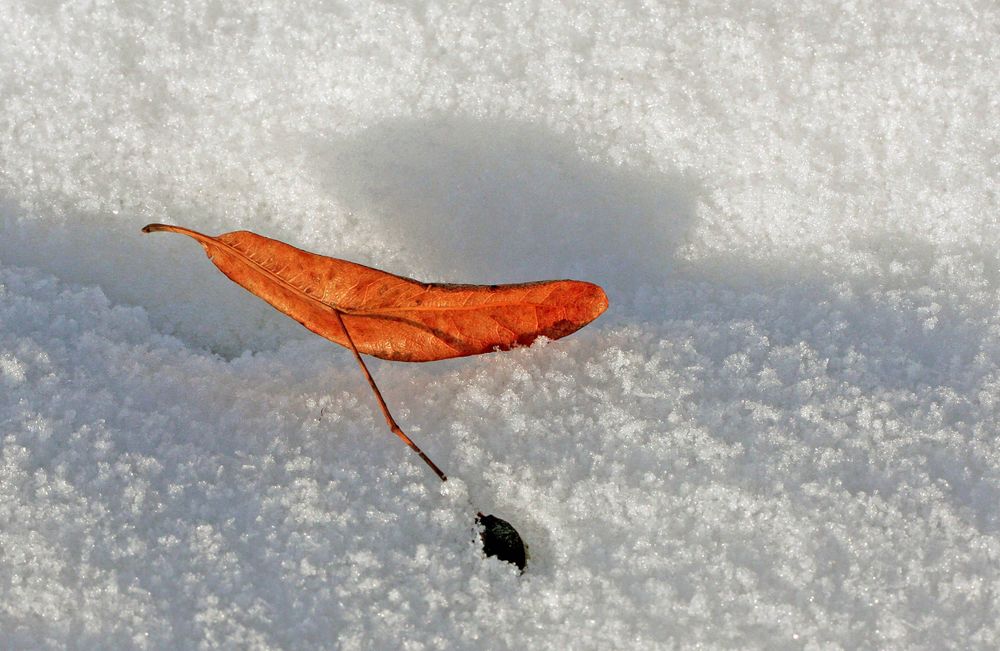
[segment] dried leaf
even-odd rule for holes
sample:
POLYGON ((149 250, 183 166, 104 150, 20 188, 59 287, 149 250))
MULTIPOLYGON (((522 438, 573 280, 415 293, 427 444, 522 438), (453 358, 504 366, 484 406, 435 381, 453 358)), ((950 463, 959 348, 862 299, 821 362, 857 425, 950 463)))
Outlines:
MULTIPOLYGON (((284 243, 243 230, 212 237, 179 226, 149 224, 142 232, 169 231, 191 236, 203 246, 210 260, 228 277, 317 334, 351 349, 377 400, 390 430, 419 455, 443 482, 448 479, 435 463, 406 435, 393 418, 360 353, 364 353, 385 359, 401 361, 430 361, 507 349, 529 344, 542 335, 556 340, 575 331, 600 315, 609 303, 601 287, 581 281, 561 280, 509 285, 473 285, 427 284, 343 260, 306 252, 284 243)), ((527 561, 526 548, 516 530, 506 520, 479 513, 476 522, 483 527, 481 535, 485 554, 516 564, 523 573, 527 561)))
POLYGON ((312 331, 345 347, 352 347, 344 327, 357 351, 387 360, 420 362, 472 355, 529 344, 542 335, 555 340, 576 331, 600 315, 608 305, 605 293, 596 285, 581 281, 559 280, 507 285, 468 285, 423 283, 351 262, 307 252, 284 243, 243 230, 212 237, 179 226, 149 224, 143 232, 170 231, 190 236, 202 244, 213 263, 228 277, 312 331))

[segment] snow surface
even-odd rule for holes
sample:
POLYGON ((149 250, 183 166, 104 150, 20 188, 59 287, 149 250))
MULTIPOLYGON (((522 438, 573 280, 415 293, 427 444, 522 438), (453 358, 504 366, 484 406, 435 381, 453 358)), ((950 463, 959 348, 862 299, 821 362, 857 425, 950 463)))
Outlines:
POLYGON ((1000 75, 1000 7, 992 0, 957 2, 399 2, 253 1, 243 3, 0 0, 0 647, 5 649, 372 648, 996 648, 1000 643, 1000 75), (349 353, 303 330, 223 278, 191 241, 138 231, 151 221, 178 223, 212 233, 247 228, 307 248, 427 280, 503 282, 568 276, 602 283, 612 299, 609 313, 572 337, 502 354, 423 365, 371 364, 400 422, 453 479, 443 485, 388 432, 349 353), (531 546, 528 572, 481 556, 472 522, 476 508, 510 520, 531 546))

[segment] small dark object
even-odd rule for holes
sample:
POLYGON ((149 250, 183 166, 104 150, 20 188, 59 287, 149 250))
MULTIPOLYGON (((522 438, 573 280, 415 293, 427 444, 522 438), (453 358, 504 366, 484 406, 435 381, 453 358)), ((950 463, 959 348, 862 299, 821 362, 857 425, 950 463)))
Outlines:
POLYGON ((482 525, 484 529, 480 535, 486 556, 494 556, 501 560, 517 565, 523 574, 527 563, 527 556, 525 546, 518 532, 506 521, 492 515, 485 515, 480 512, 477 516, 476 523, 482 525))

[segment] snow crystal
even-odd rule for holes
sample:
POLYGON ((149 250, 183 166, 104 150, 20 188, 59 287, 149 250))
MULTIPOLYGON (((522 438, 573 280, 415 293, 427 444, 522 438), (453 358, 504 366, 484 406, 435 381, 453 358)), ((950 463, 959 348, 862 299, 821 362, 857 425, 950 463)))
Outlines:
POLYGON ((957 5, 635 3, 528 1, 501 3, 157 2, 48 3, 12 0, 0 12, 0 581, 0 647, 17 649, 330 648, 997 648, 1000 636, 994 586, 1000 579, 1000 300, 996 98, 1000 8, 986 0, 957 5), (608 314, 571 337, 505 353, 425 365, 372 362, 372 371, 402 426, 451 478, 444 486, 387 430, 350 355, 304 330, 226 280, 190 240, 138 233, 155 220, 215 233, 246 228, 313 250, 427 280, 496 283, 570 276, 603 284, 612 302, 608 314), (483 555, 474 521, 478 510, 513 523, 530 548, 528 571, 483 555))

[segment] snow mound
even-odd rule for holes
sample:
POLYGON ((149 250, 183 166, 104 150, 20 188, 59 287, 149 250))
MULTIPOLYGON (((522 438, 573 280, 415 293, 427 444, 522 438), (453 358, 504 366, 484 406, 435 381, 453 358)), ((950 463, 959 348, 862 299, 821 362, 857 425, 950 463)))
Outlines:
POLYGON ((17 649, 324 648, 824 648, 997 647, 1000 615, 992 586, 1000 580, 1000 234, 996 112, 999 8, 984 0, 958 6, 739 5, 582 2, 346 4, 321 1, 45 3, 13 0, 0 13, 0 453, 0 647, 17 649), (500 354, 425 365, 372 362, 372 371, 402 426, 452 478, 443 485, 387 431, 350 354, 308 333, 232 284, 187 240, 138 234, 147 222, 173 222, 211 233, 247 228, 304 248, 427 280, 492 283, 568 277, 601 283, 612 301, 607 315, 569 338, 500 354), (527 573, 482 554, 474 524, 477 509, 510 520, 530 547, 527 573))

